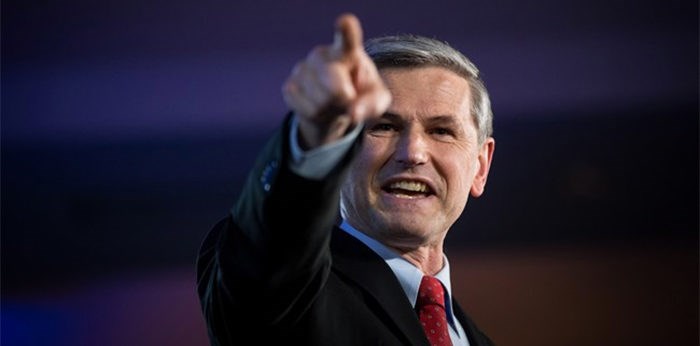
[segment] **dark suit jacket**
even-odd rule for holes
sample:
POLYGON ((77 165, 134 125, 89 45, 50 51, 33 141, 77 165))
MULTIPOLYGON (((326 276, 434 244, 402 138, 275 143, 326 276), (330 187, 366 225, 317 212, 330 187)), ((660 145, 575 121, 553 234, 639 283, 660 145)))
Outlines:
MULTIPOLYGON (((318 181, 302 178, 288 169, 288 119, 283 127, 268 143, 255 165, 231 214, 213 227, 202 244, 197 269, 199 295, 212 345, 265 345, 269 344, 298 345, 429 345, 417 316, 395 276, 383 259, 359 241, 336 227, 340 184, 355 150, 350 152, 326 179, 318 181)), ((462 311, 457 303, 453 302, 454 310, 473 346, 490 345, 490 341, 462 311)))

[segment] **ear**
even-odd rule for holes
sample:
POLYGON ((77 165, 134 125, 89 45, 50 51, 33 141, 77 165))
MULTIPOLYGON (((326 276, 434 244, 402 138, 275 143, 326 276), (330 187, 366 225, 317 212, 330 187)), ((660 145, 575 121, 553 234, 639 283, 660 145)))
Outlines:
POLYGON ((470 190, 471 195, 476 198, 482 195, 484 191, 495 148, 495 141, 492 137, 488 137, 480 147, 477 162, 478 167, 470 190))

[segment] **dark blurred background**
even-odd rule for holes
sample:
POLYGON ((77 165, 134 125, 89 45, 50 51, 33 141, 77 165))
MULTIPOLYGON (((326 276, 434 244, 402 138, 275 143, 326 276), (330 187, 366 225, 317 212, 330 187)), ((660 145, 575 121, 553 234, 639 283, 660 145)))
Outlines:
POLYGON ((331 42, 334 19, 345 10, 357 13, 367 36, 408 32, 441 38, 461 50, 479 66, 494 101, 496 153, 486 195, 470 201, 467 212, 447 237, 457 296, 479 325, 500 345, 698 345, 698 3, 694 1, 545 0, 533 1, 360 1, 350 4, 328 1, 204 1, 120 0, 14 1, 2 1, 1 168, 2 291, 0 344, 11 345, 207 345, 207 339, 195 292, 194 266, 199 243, 211 226, 227 212, 258 149, 286 114, 279 88, 294 64, 315 45, 331 42))

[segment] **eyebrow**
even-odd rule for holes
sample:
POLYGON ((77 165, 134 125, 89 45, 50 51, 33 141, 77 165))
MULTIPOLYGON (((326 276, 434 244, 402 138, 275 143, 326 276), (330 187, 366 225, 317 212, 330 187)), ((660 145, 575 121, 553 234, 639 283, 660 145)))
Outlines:
MULTIPOLYGON (((452 115, 438 115, 434 116, 431 116, 424 120, 426 123, 435 124, 458 125, 457 117, 452 115)), ((385 112, 380 118, 395 122, 399 122, 404 120, 400 115, 393 113, 389 112, 385 112)))
POLYGON ((390 112, 386 112, 380 116, 382 117, 380 118, 385 119, 394 122, 402 120, 401 116, 390 112))
POLYGON ((448 115, 437 115, 439 116, 434 116, 427 119, 427 122, 433 124, 437 124, 458 125, 459 123, 456 116, 448 115))

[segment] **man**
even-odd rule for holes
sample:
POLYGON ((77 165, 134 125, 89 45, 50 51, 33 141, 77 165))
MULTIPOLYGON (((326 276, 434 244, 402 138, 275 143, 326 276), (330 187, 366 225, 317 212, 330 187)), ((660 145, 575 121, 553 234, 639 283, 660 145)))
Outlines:
POLYGON ((359 20, 348 13, 337 18, 335 39, 331 46, 319 46, 294 68, 282 91, 291 112, 280 131, 268 143, 256 163, 231 214, 215 226, 203 242, 198 263, 198 290, 212 345, 257 344, 324 345, 491 345, 490 341, 461 310, 451 294, 449 263, 442 250, 446 234, 463 210, 470 194, 477 198, 484 190, 495 145, 492 136, 489 98, 474 66, 463 56, 442 42, 415 36, 386 37, 368 41, 365 52, 359 20))

